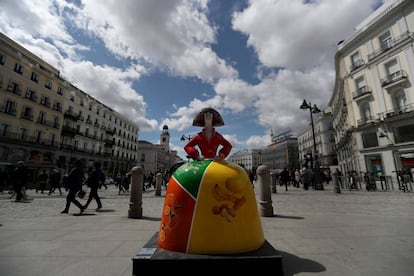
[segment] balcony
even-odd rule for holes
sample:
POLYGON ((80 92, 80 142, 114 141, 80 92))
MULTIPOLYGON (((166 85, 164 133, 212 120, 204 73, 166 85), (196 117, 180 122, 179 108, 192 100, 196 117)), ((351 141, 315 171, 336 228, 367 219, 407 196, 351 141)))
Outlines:
POLYGON ((367 116, 364 118, 359 119, 361 120, 357 120, 358 127, 363 126, 361 125, 366 125, 366 124, 375 122, 375 120, 374 116, 370 115, 371 116, 367 116))
POLYGON ((77 115, 79 114, 75 114, 72 110, 67 110, 66 112, 65 110, 64 117, 65 119, 69 119, 75 121, 77 121, 79 116, 77 115))
POLYGON ((377 49, 372 53, 368 54, 368 60, 370 61, 381 55, 383 53, 384 53, 397 46, 401 43, 408 39, 412 40, 412 36, 409 34, 411 33, 407 31, 407 32, 396 38, 388 41, 388 42, 382 45, 381 46, 381 47, 377 49))
POLYGON ((104 146, 107 147, 113 147, 115 143, 112 139, 105 139, 104 142, 104 146))
POLYGON ((414 112, 414 104, 407 104, 409 105, 404 105, 404 106, 393 109, 388 110, 379 114, 380 118, 381 118, 385 120, 392 120, 396 117, 401 118, 400 116, 409 113, 414 112))
POLYGON ((66 136, 69 137, 74 138, 77 132, 77 129, 76 128, 65 125, 62 128, 62 133, 61 131, 62 136, 66 136))
POLYGON ((359 101, 365 99, 369 98, 372 99, 372 91, 370 87, 368 86, 362 86, 352 93, 353 97, 353 100, 359 101))
POLYGON ((405 87, 408 83, 408 77, 407 73, 403 70, 401 70, 386 76, 387 77, 381 79, 382 88, 383 87, 387 89, 392 88, 396 86, 403 86, 405 87))
POLYGON ((360 59, 354 62, 353 63, 350 67, 350 71, 351 73, 359 68, 361 68, 365 63, 366 62, 362 59, 360 59))

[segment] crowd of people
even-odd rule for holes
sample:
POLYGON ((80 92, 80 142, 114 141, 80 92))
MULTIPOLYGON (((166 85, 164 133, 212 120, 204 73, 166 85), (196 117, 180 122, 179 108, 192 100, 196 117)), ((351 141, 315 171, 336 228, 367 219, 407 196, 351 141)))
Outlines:
MULTIPOLYGON (((69 213, 70 205, 75 205, 79 210, 79 214, 82 214, 95 200, 96 204, 96 210, 99 211, 103 208, 102 201, 98 191, 103 188, 108 188, 105 182, 106 177, 101 168, 101 163, 98 161, 94 162, 92 166, 88 167, 80 160, 76 160, 70 164, 70 167, 65 174, 61 169, 57 168, 40 169, 36 176, 26 167, 23 161, 17 162, 16 167, 8 171, 0 170, 0 193, 7 190, 10 195, 10 199, 14 199, 15 202, 26 202, 30 201, 26 194, 26 189, 31 188, 35 189, 36 193, 52 195, 58 191, 60 196, 66 195, 66 202, 61 213, 65 214, 69 213), (88 194, 86 202, 82 204, 83 194, 88 194)), ((122 170, 114 176, 113 183, 118 190, 118 195, 125 194, 129 194, 131 178, 131 173, 124 170, 122 170)), ((144 175, 144 191, 152 188, 156 189, 156 177, 158 173, 162 173, 162 185, 166 189, 170 176, 169 170, 161 170, 156 172, 149 172, 144 175)))

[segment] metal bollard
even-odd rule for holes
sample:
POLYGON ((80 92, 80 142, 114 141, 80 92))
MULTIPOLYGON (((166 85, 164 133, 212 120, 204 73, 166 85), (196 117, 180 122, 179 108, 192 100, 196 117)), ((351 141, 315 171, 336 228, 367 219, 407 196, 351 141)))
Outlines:
POLYGON ((274 216, 273 211, 270 188, 271 181, 270 180, 270 171, 266 165, 262 165, 257 168, 256 173, 260 190, 260 198, 259 205, 260 215, 263 217, 269 217, 274 216))
POLYGON ((156 188, 155 195, 157 196, 161 196, 162 180, 162 175, 160 172, 156 174, 156 188))
POLYGON ((136 166, 132 168, 131 172, 130 195, 130 201, 128 213, 128 218, 142 218, 142 198, 144 174, 142 167, 138 166, 136 166))

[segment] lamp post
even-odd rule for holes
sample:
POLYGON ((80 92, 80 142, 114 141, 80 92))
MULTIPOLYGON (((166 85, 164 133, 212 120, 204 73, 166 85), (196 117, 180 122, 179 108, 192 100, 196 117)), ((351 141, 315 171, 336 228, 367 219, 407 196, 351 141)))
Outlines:
POLYGON ((318 160, 318 156, 316 146, 316 142, 314 126, 313 115, 315 113, 320 113, 321 111, 314 103, 313 107, 311 103, 309 100, 309 104, 304 98, 302 105, 301 103, 300 109, 309 109, 311 121, 311 125, 313 138, 313 152, 311 156, 311 165, 314 170, 315 176, 315 187, 313 187, 317 190, 324 190, 324 188, 320 178, 320 168, 318 160))
MULTIPOLYGON (((185 135, 183 134, 180 139, 182 141, 186 141, 186 140, 190 141, 192 138, 192 136, 190 135, 185 135)), ((190 157, 188 156, 187 155, 188 161, 190 161, 190 157)))
POLYGON ((187 135, 187 136, 183 134, 180 139, 182 141, 186 141, 186 140, 190 141, 192 137, 191 135, 187 135))

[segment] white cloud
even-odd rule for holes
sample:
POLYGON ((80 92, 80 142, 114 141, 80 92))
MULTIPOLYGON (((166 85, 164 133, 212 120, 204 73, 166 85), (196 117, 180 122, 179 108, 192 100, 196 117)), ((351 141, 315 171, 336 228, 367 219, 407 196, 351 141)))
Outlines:
MULTIPOLYGON (((0 4, 0 30, 10 37, 60 70, 63 76, 80 88, 139 124, 141 130, 159 131, 162 125, 167 124, 170 128, 181 132, 190 128, 195 113, 205 106, 211 106, 221 111, 229 111, 236 114, 254 110, 254 120, 266 129, 276 132, 287 128, 300 129, 309 123, 308 115, 298 109, 303 99, 310 100, 321 108, 325 107, 331 95, 334 81, 334 57, 337 42, 348 37, 359 23, 370 14, 372 7, 381 0, 322 0, 314 1, 250 0, 247 7, 234 13, 232 17, 232 28, 248 37, 247 45, 240 45, 253 48, 260 63, 257 68, 257 75, 261 77, 259 83, 251 84, 239 78, 238 72, 230 65, 238 62, 217 56, 212 47, 217 41, 217 27, 208 21, 208 6, 206 0, 123 0, 122 4, 117 0, 94 1, 82 0, 80 6, 61 0, 3 0, 0 4), (211 84, 216 94, 206 98, 203 92, 183 107, 172 102, 175 111, 159 121, 147 118, 147 104, 139 91, 134 90, 133 83, 153 70, 163 70, 173 76, 197 78, 203 82, 211 84), (82 44, 78 38, 86 35, 96 43, 103 42, 108 51, 127 66, 123 69, 106 64, 104 60, 99 64, 86 60, 87 54, 95 50, 91 46, 82 44)), ((245 141, 239 141, 233 132, 227 135, 237 148, 260 146, 270 141, 267 134, 253 136, 245 141)))

